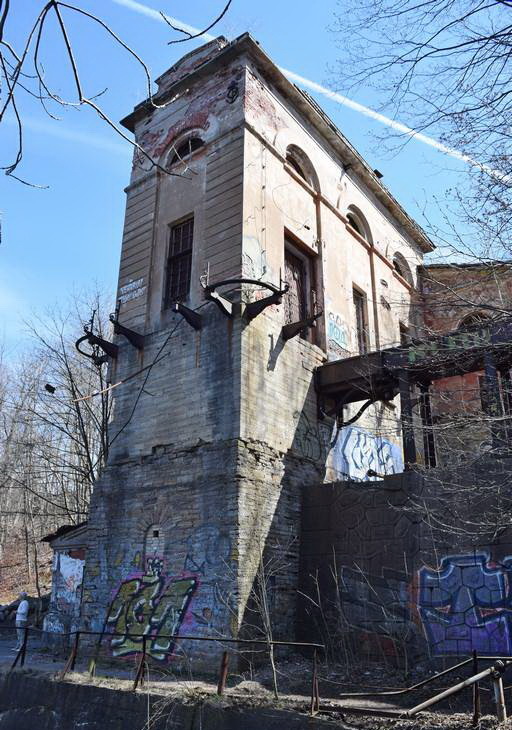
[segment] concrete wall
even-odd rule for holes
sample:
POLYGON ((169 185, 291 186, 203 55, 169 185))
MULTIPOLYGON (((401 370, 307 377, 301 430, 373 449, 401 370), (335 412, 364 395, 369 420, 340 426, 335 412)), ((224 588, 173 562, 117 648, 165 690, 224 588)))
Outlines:
POLYGON ((300 598, 299 633, 302 638, 320 634, 337 657, 392 657, 400 661, 468 654, 475 648, 481 655, 509 654, 512 650, 512 635, 508 609, 511 602, 512 536, 506 526, 511 496, 508 477, 512 463, 510 459, 499 460, 488 458, 463 472, 435 469, 424 475, 412 472, 387 477, 383 482, 363 485, 343 483, 315 486, 305 491, 302 526, 300 589, 321 605, 321 611, 310 601, 300 598))
POLYGON ((266 707, 247 708, 216 703, 170 700, 166 698, 162 706, 162 696, 116 690, 67 682, 59 682, 22 673, 14 673, 0 680, 0 730, 74 730, 78 727, 85 727, 89 730, 121 730, 146 727, 149 706, 153 714, 150 726, 156 730, 188 729, 193 730, 236 730, 241 727, 251 730, 259 730, 262 726, 269 730, 277 730, 284 726, 293 730, 327 730, 333 727, 331 722, 295 712, 266 707))

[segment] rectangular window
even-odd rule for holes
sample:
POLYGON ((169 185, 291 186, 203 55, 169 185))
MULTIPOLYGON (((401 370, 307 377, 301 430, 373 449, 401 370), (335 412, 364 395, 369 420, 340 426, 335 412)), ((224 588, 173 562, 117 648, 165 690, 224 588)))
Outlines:
POLYGON ((288 247, 285 250, 285 269, 284 278, 289 287, 288 291, 283 300, 285 312, 285 324, 301 321, 307 317, 307 281, 305 261, 300 257, 291 252, 288 247))
POLYGON ((353 299, 355 311, 357 346, 360 354, 365 354, 369 348, 367 319, 366 296, 355 287, 353 290, 353 299))
POLYGON ((166 289, 165 304, 166 308, 176 301, 180 301, 186 298, 190 289, 192 257, 193 231, 194 221, 193 216, 172 226, 170 230, 170 236, 169 251, 167 263, 166 289))

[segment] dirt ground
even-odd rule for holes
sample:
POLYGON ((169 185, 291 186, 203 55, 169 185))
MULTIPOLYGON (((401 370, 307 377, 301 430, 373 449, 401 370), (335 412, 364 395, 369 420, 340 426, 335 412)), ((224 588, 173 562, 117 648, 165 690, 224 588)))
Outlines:
MULTIPOLYGON (((317 718, 347 730, 410 730, 414 728, 444 730, 472 728, 472 688, 466 688, 458 695, 436 706, 436 712, 426 712, 409 719, 400 715, 415 705, 471 675, 470 666, 436 680, 424 688, 405 694, 378 695, 379 692, 392 692, 419 682, 440 669, 419 664, 406 678, 401 670, 377 663, 346 666, 333 666, 320 662, 318 669, 320 708, 317 718), (353 709, 363 707, 375 711, 392 711, 396 716, 390 718, 356 713, 353 709), (364 697, 346 697, 351 693, 364 693, 364 697)), ((222 697, 217 696, 218 669, 214 666, 209 676, 194 669, 191 661, 164 665, 149 661, 144 673, 145 683, 136 691, 147 693, 162 712, 174 701, 189 703, 213 703, 223 706, 256 707, 271 707, 309 714, 311 698, 312 662, 300 656, 282 658, 277 661, 278 700, 274 697, 272 672, 268 666, 255 667, 239 661, 240 657, 232 656, 225 692, 222 697)), ((120 660, 99 659, 94 677, 89 674, 90 654, 78 658, 75 670, 66 675, 66 682, 95 685, 124 692, 132 692, 138 657, 120 660)), ((35 640, 28 647, 26 662, 23 671, 46 674, 58 681, 66 660, 66 653, 57 654, 35 640)), ((490 681, 483 681, 480 690, 482 714, 479 726, 482 730, 512 727, 512 722, 498 726, 490 681)), ((6 672, 13 663, 14 635, 0 639, 0 672, 6 672)), ((504 674, 505 698, 512 714, 512 669, 504 674)), ((482 669, 490 665, 482 663, 482 669)))

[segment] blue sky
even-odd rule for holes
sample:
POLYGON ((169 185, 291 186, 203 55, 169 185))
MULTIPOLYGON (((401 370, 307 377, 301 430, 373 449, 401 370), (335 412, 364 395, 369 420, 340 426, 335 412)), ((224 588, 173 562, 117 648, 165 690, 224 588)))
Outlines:
MULTIPOLYGON (((24 340, 23 319, 56 303, 63 304, 72 292, 98 283, 113 292, 116 284, 125 202, 123 189, 129 181, 131 148, 88 109, 50 107, 61 121, 51 120, 34 99, 19 97, 25 130, 24 158, 18 174, 31 182, 49 186, 45 189, 29 188, 7 177, 0 175, 0 209, 2 220, 2 242, 0 248, 0 339, 13 356, 21 352, 24 340)), ((313 3, 300 0, 259 1, 233 0, 231 9, 215 31, 231 38, 249 30, 277 64, 321 85, 330 85, 329 71, 338 56, 335 37, 328 29, 338 5, 334 0, 313 3)), ((421 223, 424 208, 433 220, 438 215, 434 197, 442 198, 445 189, 456 184, 465 164, 413 139, 394 157, 385 153, 374 137, 387 128, 371 118, 308 89, 370 164, 384 173, 384 181, 412 216, 421 223)), ((86 94, 92 95, 108 88, 98 101, 113 120, 119 120, 146 96, 144 74, 125 52, 116 47, 103 31, 84 18, 77 18, 68 13, 70 34, 86 94)), ((130 0, 76 0, 80 6, 106 21, 148 64, 153 79, 201 41, 167 46, 167 41, 178 36, 148 10, 136 9, 130 0)), ((42 56, 46 77, 60 97, 72 98, 71 76, 52 21, 45 32, 42 56)), ((205 27, 223 4, 212 0, 165 1, 145 0, 140 5, 159 10, 195 27, 205 27)), ((11 16, 6 36, 19 46, 42 3, 23 3, 11 16)), ((15 127, 9 117, 0 127, 1 164, 6 164, 14 142, 15 127)), ((377 104, 372 91, 361 89, 353 99, 371 109, 377 104)))

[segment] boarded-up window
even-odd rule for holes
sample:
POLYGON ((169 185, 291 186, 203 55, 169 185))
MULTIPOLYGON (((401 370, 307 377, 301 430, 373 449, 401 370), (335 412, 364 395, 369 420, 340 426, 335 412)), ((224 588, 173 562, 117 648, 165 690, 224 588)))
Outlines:
POLYGON ((287 248, 285 250, 285 282, 289 285, 288 293, 284 296, 285 316, 285 323, 299 322, 307 317, 307 278, 305 261, 287 248))
POLYGON ((171 227, 170 234, 169 254, 167 264, 167 272, 165 306, 169 306, 175 302, 180 301, 186 298, 190 289, 194 218, 191 217, 171 227))
POLYGON ((368 333, 367 322, 366 299, 365 294, 354 288, 353 291, 353 299, 355 312, 356 332, 358 352, 362 355, 368 351, 368 333))

